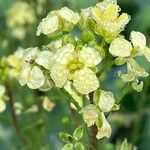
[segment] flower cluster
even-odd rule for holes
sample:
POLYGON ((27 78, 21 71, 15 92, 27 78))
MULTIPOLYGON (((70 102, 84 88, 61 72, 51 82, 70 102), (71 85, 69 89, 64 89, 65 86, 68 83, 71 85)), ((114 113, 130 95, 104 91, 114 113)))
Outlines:
POLYGON ((122 37, 114 39, 110 45, 109 50, 109 51, 113 56, 117 57, 115 61, 115 62, 117 65, 121 65, 125 63, 127 63, 127 74, 122 74, 119 70, 118 74, 121 79, 125 82, 132 82, 132 86, 135 90, 139 92, 142 91, 143 85, 143 81, 140 82, 138 79, 140 78, 138 77, 146 77, 150 75, 137 63, 138 62, 134 59, 137 55, 138 56, 144 55, 146 59, 150 62, 150 50, 146 45, 146 38, 142 33, 134 31, 132 31, 130 36, 131 42, 130 42, 123 38, 122 37))
POLYGON ((35 12, 34 11, 32 7, 26 2, 22 1, 19 1, 17 2, 9 9, 7 17, 7 24, 11 31, 12 36, 16 38, 23 39, 25 37, 26 31, 26 25, 30 25, 34 23, 36 20, 35 12))
POLYGON ((137 91, 141 91, 144 82, 139 82, 139 77, 147 77, 148 73, 141 67, 138 64, 134 58, 137 56, 144 55, 149 62, 150 60, 150 50, 146 45, 146 38, 142 33, 133 31, 130 38, 131 42, 127 41, 124 37, 120 35, 122 31, 130 20, 130 16, 125 13, 120 14, 120 8, 117 4, 117 0, 105 0, 97 4, 93 7, 82 9, 80 13, 75 12, 66 7, 56 10, 51 11, 42 21, 37 28, 37 36, 43 34, 52 39, 50 43, 42 48, 32 47, 25 50, 23 57, 23 65, 19 77, 19 81, 22 86, 26 85, 32 89, 38 89, 44 91, 48 91, 54 86, 63 89, 71 95, 71 96, 78 104, 82 108, 80 112, 83 116, 84 121, 86 122, 88 126, 96 125, 98 129, 97 138, 110 137, 111 133, 111 127, 107 121, 105 115, 105 113, 111 112, 116 105, 115 103, 115 99, 112 92, 103 90, 101 88, 101 84, 97 75, 101 72, 99 64, 103 65, 102 61, 109 58, 113 60, 115 56, 115 65, 121 65, 127 62, 127 74, 118 73, 119 77, 125 82, 131 82, 131 86, 137 91), (94 91, 94 101, 91 105, 83 106, 83 95, 89 100, 89 94, 94 91), (80 36, 76 35, 74 31, 78 26, 80 36))
POLYGON ((104 113, 107 113, 111 111, 114 105, 115 101, 114 97, 112 93, 113 92, 101 90, 100 89, 94 92, 94 104, 91 104, 87 106, 82 108, 80 112, 83 116, 84 121, 86 122, 88 127, 92 126, 92 125, 96 124, 97 128, 98 128, 98 132, 96 136, 98 140, 99 139, 105 137, 109 138, 112 130, 110 125, 107 121, 104 113))

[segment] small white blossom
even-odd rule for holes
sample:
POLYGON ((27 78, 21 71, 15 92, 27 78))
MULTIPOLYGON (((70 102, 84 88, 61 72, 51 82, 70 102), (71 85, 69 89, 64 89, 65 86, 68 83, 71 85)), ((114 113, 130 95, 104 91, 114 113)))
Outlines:
POLYGON ((54 57, 56 62, 52 68, 50 72, 51 72, 51 77, 55 84, 60 88, 64 86, 68 79, 73 81, 73 85, 77 91, 83 94, 87 94, 95 90, 99 87, 99 83, 98 79, 95 74, 89 67, 94 67, 101 62, 102 59, 100 55, 96 49, 88 47, 83 47, 83 48, 80 52, 76 52, 74 49, 74 46, 70 44, 67 44, 61 48, 56 52, 54 57))
POLYGON ((21 71, 19 77, 19 82, 23 87, 26 83, 31 89, 43 88, 43 90, 46 90, 52 87, 53 85, 51 81, 48 81, 48 77, 47 79, 44 74, 42 69, 38 66, 41 66, 48 70, 50 70, 50 69, 52 65, 52 57, 53 53, 50 51, 42 51, 40 52, 37 47, 35 48, 31 48, 27 49, 24 53, 23 60, 24 58, 24 63, 21 71))
POLYGON ((112 130, 110 125, 107 121, 103 112, 101 114, 102 125, 99 129, 98 127, 98 132, 96 136, 97 139, 100 139, 105 137, 109 138, 111 134, 112 130))
POLYGON ((119 34, 125 27, 129 21, 130 20, 130 16, 128 14, 124 13, 122 13, 119 17, 120 8, 117 4, 115 0, 108 0, 101 2, 96 5, 96 7, 92 8, 91 9, 91 13, 93 17, 97 23, 95 28, 95 32, 105 38, 105 40, 109 43, 115 38, 119 35, 119 34))
POLYGON ((81 109, 80 113, 83 115, 83 119, 87 125, 89 127, 95 124, 98 118, 98 114, 96 110, 96 106, 92 104, 89 105, 81 109))
POLYGON ((7 58, 7 62, 9 67, 8 71, 8 75, 11 77, 16 77, 14 78, 18 77, 19 74, 23 63, 23 49, 22 48, 18 48, 16 52, 15 50, 15 53, 11 55, 10 54, 7 58))
POLYGON ((53 11, 52 11, 48 14, 46 18, 45 17, 39 25, 37 29, 37 33, 36 33, 38 37, 41 33, 42 33, 46 35, 49 35, 56 32, 57 31, 63 29, 63 27, 65 24, 67 22, 74 25, 78 23, 80 18, 78 14, 79 13, 76 13, 71 10, 67 7, 64 7, 59 10, 53 11))
POLYGON ((8 26, 11 30, 12 35, 17 38, 21 38, 21 39, 25 37, 26 31, 26 27, 27 23, 29 25, 33 24, 36 20, 35 12, 34 11, 32 7, 26 2, 22 1, 17 1, 19 2, 14 3, 14 5, 12 5, 8 11, 7 18, 7 24, 8 26))
POLYGON ((115 100, 112 92, 108 91, 101 90, 100 93, 99 103, 99 107, 103 112, 107 112, 111 111, 112 108, 114 104, 115 100))
POLYGON ((55 105, 52 101, 51 102, 47 96, 45 97, 44 97, 42 105, 45 110, 49 112, 51 112, 53 109, 55 105))

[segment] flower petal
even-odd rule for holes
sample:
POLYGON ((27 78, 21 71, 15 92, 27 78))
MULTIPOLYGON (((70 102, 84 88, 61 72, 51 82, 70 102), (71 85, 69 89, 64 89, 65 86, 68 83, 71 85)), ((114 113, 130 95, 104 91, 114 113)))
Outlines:
POLYGON ((69 70, 66 69, 65 66, 64 66, 60 64, 56 63, 51 69, 50 71, 50 75, 52 79, 56 85, 57 86, 61 88, 63 87, 67 80, 69 75, 69 70))
POLYGON ((53 84, 52 80, 48 79, 47 78, 43 86, 39 88, 39 90, 44 92, 48 91, 52 88, 54 84, 53 84))
POLYGON ((61 64, 66 64, 69 60, 70 59, 73 57, 74 57, 74 46, 72 44, 68 44, 64 46, 58 50, 54 56, 55 61, 61 64))
POLYGON ((97 50, 93 48, 89 47, 83 47, 80 53, 80 56, 85 63, 88 67, 92 67, 95 66, 101 62, 102 58, 97 50))
POLYGON ((110 43, 109 51, 112 55, 122 57, 126 57, 130 56, 132 50, 132 46, 131 43, 126 40, 122 38, 115 38, 117 39, 113 40, 111 44, 110 43))
POLYGON ((122 74, 120 70, 118 73, 118 75, 123 81, 124 82, 130 82, 134 80, 135 78, 135 74, 131 72, 130 72, 126 74, 122 74))
POLYGON ((82 108, 80 112, 83 116, 83 119, 87 125, 89 127, 95 124, 97 120, 98 116, 98 114, 96 110, 96 106, 93 104, 91 104, 87 106, 82 108))
POLYGON ((32 47, 27 49, 26 49, 23 54, 23 59, 26 61, 30 62, 30 61, 35 59, 38 53, 39 52, 37 47, 32 47))
POLYGON ((48 35, 55 32, 57 29, 58 31, 59 25, 59 19, 57 15, 53 10, 51 13, 46 16, 46 18, 42 19, 42 21, 37 28, 36 36, 37 35, 38 36, 42 33, 46 35, 48 35))
POLYGON ((100 92, 99 105, 100 108, 103 112, 107 112, 111 111, 112 108, 114 104, 115 100, 112 92, 108 91, 101 90, 100 92))
POLYGON ((70 23, 73 23, 74 25, 78 23, 80 19, 80 18, 79 14, 74 12, 70 9, 68 7, 64 7, 59 10, 59 15, 64 19, 70 23))
POLYGON ((24 63, 21 70, 20 74, 18 78, 18 80, 22 87, 23 86, 28 82, 28 81, 31 68, 31 65, 28 63, 24 63))
POLYGON ((39 67, 37 66, 35 66, 31 69, 29 77, 27 84, 29 88, 33 89, 37 89, 44 85, 45 81, 45 78, 43 73, 39 67))
POLYGON ((97 139, 101 139, 101 138, 105 137, 109 138, 111 134, 112 130, 110 125, 107 121, 105 117, 103 111, 101 114, 102 124, 103 124, 101 128, 98 128, 98 132, 96 136, 97 139))
POLYGON ((78 71, 76 71, 73 77, 73 84, 76 89, 79 92, 83 94, 87 94, 95 90, 99 87, 99 83, 98 79, 93 71, 87 68, 83 68, 85 69, 82 69, 78 71))
POLYGON ((132 30, 130 38, 132 43, 134 44, 132 45, 136 48, 140 49, 141 52, 143 52, 144 48, 145 50, 146 44, 146 39, 145 35, 139 32, 133 31, 132 30))
POLYGON ((79 105, 81 108, 83 106, 83 102, 82 98, 77 92, 74 88, 73 90, 72 83, 73 82, 68 81, 67 82, 64 87, 64 88, 72 97, 79 105))
POLYGON ((144 69, 133 59, 131 60, 129 60, 131 61, 127 63, 127 65, 128 71, 133 73, 134 75, 140 77, 138 76, 142 77, 146 77, 150 75, 144 70, 146 69, 144 69))
POLYGON ((146 47, 145 47, 144 51, 144 55, 148 62, 149 61, 150 63, 150 48, 146 47))
POLYGON ((53 62, 53 57, 54 53, 50 51, 45 51, 47 50, 39 52, 36 59, 35 60, 35 61, 37 64, 42 66, 48 70, 50 70, 51 66, 52 68, 53 62))

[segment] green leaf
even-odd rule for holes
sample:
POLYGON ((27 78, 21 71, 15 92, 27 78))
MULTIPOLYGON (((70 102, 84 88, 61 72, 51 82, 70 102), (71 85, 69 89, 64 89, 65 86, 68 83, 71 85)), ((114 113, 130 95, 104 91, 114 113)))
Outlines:
POLYGON ((63 150, 73 150, 73 144, 69 143, 67 145, 66 143, 62 149, 63 150))
POLYGON ((76 141, 77 139, 77 141, 81 139, 83 135, 84 130, 82 126, 78 126, 80 127, 76 128, 73 134, 73 139, 74 137, 76 141))
POLYGON ((79 142, 74 145, 75 149, 76 150, 85 150, 85 149, 82 143, 79 142))
POLYGON ((59 137, 63 142, 68 143, 72 142, 73 141, 73 137, 70 135, 66 133, 60 132, 59 135, 59 137))

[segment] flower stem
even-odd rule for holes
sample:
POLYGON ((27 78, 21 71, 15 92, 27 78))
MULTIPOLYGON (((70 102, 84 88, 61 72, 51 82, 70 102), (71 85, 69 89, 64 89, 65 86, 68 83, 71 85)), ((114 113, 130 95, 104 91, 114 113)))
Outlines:
POLYGON ((27 144, 27 142, 24 136, 22 135, 20 126, 18 122, 14 107, 14 103, 13 96, 11 89, 7 81, 5 83, 6 90, 7 88, 7 93, 9 97, 9 101, 8 102, 10 109, 11 113, 10 113, 12 121, 12 123, 16 132, 16 133, 18 136, 20 140, 23 144, 27 144))
MULTIPOLYGON (((98 141, 96 137, 97 131, 97 127, 98 126, 94 125, 91 127, 91 131, 90 142, 90 150, 97 150, 98 146, 97 148, 98 144, 98 141)), ((93 104, 93 92, 89 94, 90 103, 93 104)))

